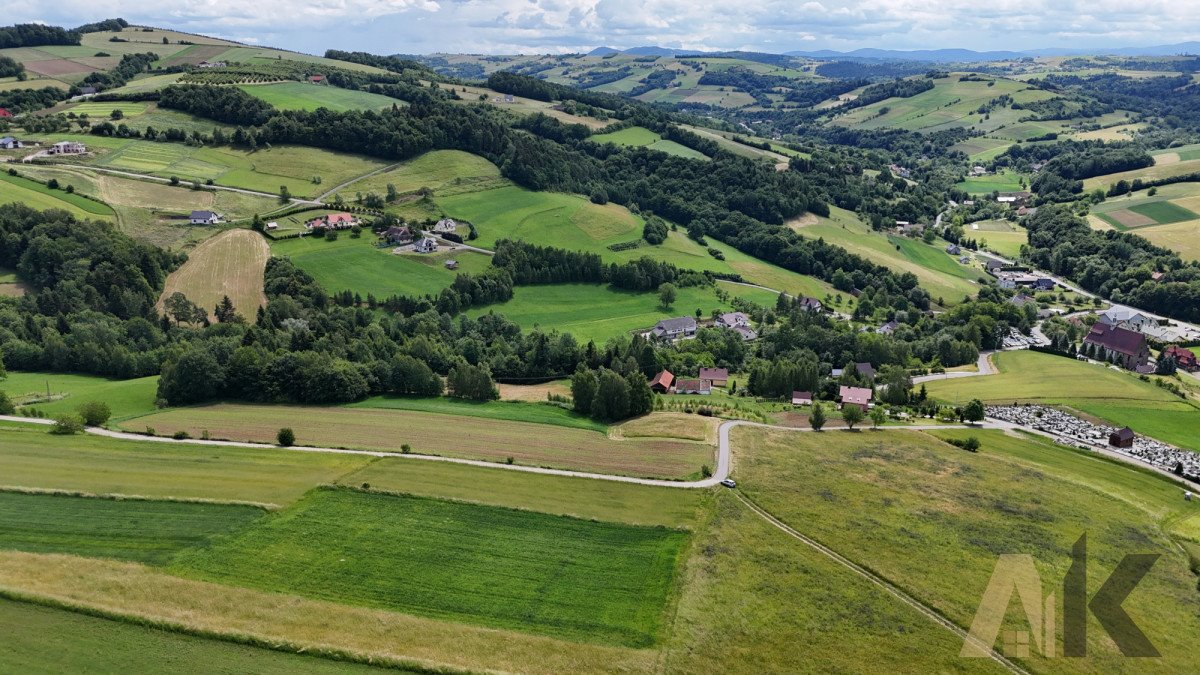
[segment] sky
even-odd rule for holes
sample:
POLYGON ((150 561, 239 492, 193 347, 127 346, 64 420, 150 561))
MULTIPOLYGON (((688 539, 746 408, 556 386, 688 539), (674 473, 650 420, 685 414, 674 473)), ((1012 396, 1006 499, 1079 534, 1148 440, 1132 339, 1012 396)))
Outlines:
POLYGON ((651 45, 690 50, 748 50, 772 52, 827 49, 850 50, 862 47, 893 49, 957 48, 1015 50, 1055 47, 1094 48, 1161 45, 1200 39, 1200 2, 1193 0, 927 0, 457 0, 79 0, 6 0, 5 23, 38 22, 68 26, 118 16, 137 24, 163 27, 318 54, 329 48, 382 53, 579 53, 601 45, 622 48, 651 45))

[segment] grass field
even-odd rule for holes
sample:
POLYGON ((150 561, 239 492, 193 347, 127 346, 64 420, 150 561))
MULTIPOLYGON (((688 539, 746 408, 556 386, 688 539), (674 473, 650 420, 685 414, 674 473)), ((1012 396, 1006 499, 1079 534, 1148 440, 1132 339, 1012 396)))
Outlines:
MULTIPOLYGON (((553 329, 572 334, 580 342, 593 340, 600 345, 610 338, 653 327, 660 319, 683 315, 692 316, 698 308, 706 319, 715 310, 729 311, 729 305, 720 301, 711 287, 678 288, 678 298, 669 310, 661 307, 658 294, 653 292, 642 293, 614 290, 602 285, 574 284, 559 284, 520 287, 514 289, 513 298, 507 302, 469 310, 468 316, 480 316, 492 312, 503 315, 526 330, 537 328, 547 331, 553 329)), ((777 295, 768 291, 718 282, 722 288, 734 296, 739 296, 768 307, 774 307, 777 295)))
POLYGON ((373 408, 416 411, 540 424, 546 424, 607 433, 608 426, 554 405, 547 404, 544 396, 537 402, 494 401, 482 402, 440 397, 376 396, 346 406, 353 408, 373 408))
POLYGON ((372 294, 381 299, 394 295, 435 295, 451 284, 458 273, 481 273, 490 266, 490 256, 472 251, 453 251, 445 247, 432 254, 393 254, 390 246, 381 248, 376 245, 376 240, 368 231, 358 240, 344 234, 336 241, 330 243, 319 237, 307 237, 271 241, 271 255, 290 258, 297 266, 311 274, 322 287, 331 292, 351 290, 362 295, 372 294), (444 262, 451 259, 458 261, 457 270, 447 269, 444 262))
POLYGON ((1028 236, 1026 231, 1021 227, 1006 220, 992 220, 968 224, 964 228, 968 236, 977 240, 981 246, 993 250, 1003 256, 1013 259, 1019 256, 1021 245, 1028 243, 1028 236))
MULTIPOLYGON (((1200 629, 1200 594, 1186 558, 1166 532, 1183 515, 1200 513, 1195 505, 1181 500, 1177 486, 1126 467, 1038 440, 1007 436, 999 431, 951 431, 945 437, 978 436, 983 444, 979 453, 967 453, 919 432, 880 432, 801 434, 755 429, 735 430, 736 473, 748 496, 777 517, 906 589, 963 627, 969 625, 1000 554, 1020 553, 1034 556, 1046 592, 1060 591, 1072 544, 1086 532, 1089 563, 1108 571, 1128 552, 1162 553, 1162 557, 1124 605, 1164 656, 1139 663, 1138 672, 1186 672, 1192 663, 1189 635, 1200 629)), ((1107 671, 1120 666, 1122 658, 1101 630, 1089 631, 1087 664, 1070 659, 1022 658, 1036 672, 1107 671)), ((1015 610, 1004 628, 1024 628, 1023 618, 1015 610)), ((1089 576, 1089 592, 1098 587, 1104 575, 1089 576)))
POLYGON ((330 86, 296 82, 279 83, 258 85, 239 85, 239 88, 281 110, 305 110, 309 111, 324 108, 337 112, 352 110, 378 110, 390 108, 394 105, 404 105, 401 101, 382 95, 330 86))
POLYGON ((658 134, 643 127, 628 127, 615 132, 595 135, 589 139, 598 143, 610 143, 623 146, 640 147, 645 147, 681 157, 704 160, 709 159, 704 154, 673 141, 664 139, 658 134))
POLYGON ((26 287, 18 278, 15 272, 8 268, 0 267, 0 296, 15 297, 23 296, 26 291, 26 287))
POLYGON ((1022 174, 1002 170, 997 173, 977 177, 969 176, 955 187, 973 195, 988 195, 994 192, 1015 192, 1028 189, 1021 184, 1028 185, 1028 177, 1022 174))
POLYGON ((231 299, 237 312, 245 318, 251 320, 260 306, 265 306, 266 298, 263 289, 263 274, 270 251, 265 239, 257 233, 249 230, 228 230, 200 244, 188 253, 188 261, 167 278, 159 303, 159 309, 163 312, 163 302, 174 293, 180 292, 209 313, 210 319, 217 304, 226 296, 231 299))
POLYGON ((0 481, 4 486, 158 498, 232 500, 274 505, 288 505, 314 486, 331 481, 368 464, 370 457, 257 449, 170 444, 146 441, 120 441, 92 435, 80 435, 67 441, 47 433, 45 426, 17 423, 0 423, 0 481))
POLYGON ((1156 164, 1145 168, 1116 173, 1085 179, 1083 183, 1085 192, 1100 188, 1106 190, 1114 184, 1122 180, 1131 182, 1136 179, 1147 181, 1178 176, 1200 172, 1200 156, 1191 159, 1171 161, 1163 161, 1163 157, 1168 157, 1172 155, 1161 155, 1156 158, 1156 164))
POLYGON ((926 385, 930 396, 952 403, 962 403, 976 397, 988 403, 1005 404, 1028 402, 1067 406, 1103 419, 1118 427, 1128 425, 1138 433, 1149 435, 1167 442, 1200 451, 1200 438, 1194 432, 1200 422, 1200 408, 1128 373, 1115 371, 1103 366, 1085 363, 1062 357, 1026 351, 1003 352, 993 357, 1000 374, 990 376, 932 381, 926 385))
POLYGON ((681 479, 699 475, 701 465, 713 463, 714 447, 692 442, 659 439, 616 441, 594 431, 557 426, 434 413, 388 409, 219 404, 172 409, 124 422, 122 427, 136 432, 152 426, 162 435, 184 430, 197 438, 207 429, 213 438, 273 443, 280 426, 294 428, 298 444, 400 452, 403 444, 411 445, 412 452, 503 463, 511 457, 516 464, 551 467, 613 474, 681 479))
POLYGON ((380 672, 376 668, 197 637, 10 600, 0 600, 0 631, 6 638, 0 642, 0 659, 8 668, 27 673, 43 672, 51 666, 61 671, 98 672, 135 671, 180 675, 194 673, 198 664, 207 664, 231 672, 250 672, 275 675, 290 675, 296 672, 325 674, 380 672))
POLYGON ((0 548, 39 553, 56 553, 121 559, 163 565, 185 548, 205 545, 216 536, 233 532, 264 515, 263 509, 252 506, 141 500, 122 500, 51 494, 28 494, 16 492, 0 492, 0 548))
POLYGON ((216 581, 419 615, 633 647, 647 647, 658 639, 674 571, 688 535, 680 531, 574 519, 525 511, 429 499, 329 489, 314 491, 295 506, 202 551, 180 555, 172 569, 216 581))
POLYGON ((1145 238, 1157 245, 1174 250, 1187 259, 1200 260, 1200 214, 1200 183, 1179 183, 1157 187, 1155 196, 1149 196, 1148 190, 1142 190, 1120 197, 1110 198, 1092 208, 1088 219, 1093 228, 1104 229, 1133 230, 1137 235, 1145 238))
POLYGON ((313 180, 319 176, 324 185, 333 186, 388 165, 383 161, 363 156, 299 146, 278 146, 249 151, 226 147, 193 147, 176 143, 54 134, 50 140, 79 140, 98 152, 96 157, 87 161, 96 166, 163 177, 175 176, 183 180, 213 181, 219 185, 273 193, 279 192, 281 185, 286 185, 293 195, 307 198, 325 190, 313 180))
POLYGON ((358 193, 385 196, 388 184, 394 185, 399 194, 414 193, 422 188, 429 188, 437 196, 474 191, 508 185, 507 179, 502 178, 498 167, 482 157, 458 150, 439 150, 429 152, 402 163, 391 170, 374 175, 355 182, 338 191, 346 202, 354 201, 358 193))
POLYGON ((812 238, 822 237, 828 242, 836 244, 900 273, 911 272, 917 276, 922 287, 929 291, 935 300, 941 298, 948 304, 958 303, 964 296, 974 296, 978 291, 978 281, 984 274, 981 270, 960 264, 937 245, 928 245, 918 240, 888 236, 874 232, 851 212, 833 207, 829 218, 808 219, 794 222, 791 226, 802 236, 812 238))
POLYGON ((12 176, 5 172, 0 174, 0 203, 20 202, 37 209, 62 209, 79 219, 88 219, 113 220, 116 213, 107 205, 76 194, 67 193, 64 189, 54 190, 41 183, 19 176, 12 176))
POLYGON ((50 373, 9 371, 7 379, 0 380, 0 390, 5 391, 16 404, 32 407, 51 415, 74 411, 83 403, 91 401, 102 401, 110 405, 114 420, 153 412, 158 377, 148 377, 129 380, 111 380, 97 376, 50 373))

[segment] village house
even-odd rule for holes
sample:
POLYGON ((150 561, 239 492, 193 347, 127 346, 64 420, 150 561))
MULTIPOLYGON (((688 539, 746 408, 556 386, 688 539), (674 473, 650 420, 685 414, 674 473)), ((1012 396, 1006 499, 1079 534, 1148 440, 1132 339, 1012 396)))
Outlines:
POLYGON ((266 224, 265 228, 270 231, 274 231, 278 229, 278 223, 275 221, 271 221, 266 224))
POLYGON ((315 84, 324 84, 326 79, 325 76, 320 74, 310 76, 307 78, 308 82, 315 84))
POLYGON ((444 267, 449 270, 458 270, 458 261, 454 259, 448 259, 444 261, 444 267))
POLYGON ((959 258, 959 263, 965 265, 969 264, 971 260, 969 256, 963 256, 959 258))
POLYGON ((219 61, 211 62, 206 60, 202 60, 198 65, 198 67, 203 69, 212 68, 221 68, 226 67, 227 63, 223 61, 219 61))
POLYGON ((331 229, 340 230, 349 229, 359 224, 359 219, 350 213, 342 212, 329 214, 312 219, 305 223, 305 227, 309 229, 331 229))
POLYGON ((823 311, 823 303, 818 299, 814 297, 808 297, 806 296, 801 299, 800 304, 801 309, 812 312, 819 312, 823 311))
POLYGON ((1149 350, 1145 336, 1140 333, 1117 326, 1112 326, 1099 322, 1094 324, 1084 340, 1085 347, 1090 344, 1092 349, 1099 351, 1094 355, 1097 359, 1116 363, 1127 369, 1136 371, 1138 367, 1146 364, 1149 358, 1149 350))
POLYGON ((804 406, 811 405, 813 401, 812 393, 808 391, 793 391, 792 396, 792 405, 797 406, 804 406))
POLYGON ((652 390, 658 393, 663 394, 667 393, 671 391, 674 383, 674 376, 669 370, 664 370, 659 373, 650 381, 649 385, 652 390))
POLYGON ((744 325, 740 325, 733 328, 733 331, 739 334, 744 341, 752 341, 758 338, 758 334, 752 327, 744 325))
POLYGON ((982 176, 987 174, 987 171, 985 167, 978 165, 972 167, 970 174, 972 176, 982 176))
POLYGON ((876 376, 876 372, 872 365, 864 362, 865 363, 856 363, 855 366, 857 373, 869 379, 873 380, 876 376))
POLYGON ((1134 432, 1128 427, 1124 427, 1109 434, 1109 445, 1114 447, 1123 448, 1129 448, 1133 447, 1135 436, 1134 432))
POLYGON ((390 227, 381 234, 381 238, 390 245, 403 245, 411 243, 414 237, 411 229, 408 226, 400 225, 390 227))
POLYGON ((1005 289, 1014 289, 1018 287, 1025 287, 1043 291, 1052 291, 1057 286, 1051 278, 1025 272, 1013 271, 1001 271, 995 273, 998 287, 1005 289))
POLYGON ((1186 348, 1175 345, 1169 345, 1162 353, 1163 357, 1170 358, 1175 361, 1177 368, 1190 372, 1195 372, 1200 369, 1200 365, 1194 352, 1186 348))
POLYGON ((944 248, 946 252, 951 255, 959 255, 962 253, 962 249, 956 244, 950 244, 944 248))
POLYGON ((652 335, 657 338, 671 341, 694 336, 697 329, 697 324, 695 319, 691 317, 679 317, 668 319, 660 320, 651 331, 652 335))
POLYGON ((1003 269, 1004 265, 1002 261, 994 259, 988 259, 985 263, 984 267, 989 274, 996 275, 1003 269))
POLYGON ((13 116, 12 112, 5 108, 0 108, 0 118, 12 118, 13 116))
POLYGON ((723 314, 715 321, 717 325, 724 328, 732 329, 738 326, 746 326, 750 325, 750 318, 745 314, 741 312, 732 312, 723 314))
POLYGON ((444 218, 436 222, 433 228, 433 232, 440 234, 455 233, 458 225, 453 219, 448 218, 444 218))
POLYGON ((18 149, 23 147, 22 142, 11 136, 0 138, 0 148, 5 149, 18 149))
POLYGON ((674 390, 676 394, 688 394, 711 395, 712 383, 707 380, 696 378, 694 379, 680 379, 675 382, 674 390))
POLYGON ((868 388, 846 386, 842 385, 839 390, 839 409, 843 409, 848 405, 856 406, 865 412, 871 407, 870 401, 872 397, 872 390, 868 388))
POLYGON ((438 244, 435 239, 428 237, 424 237, 414 245, 414 251, 418 253, 430 253, 438 251, 438 244))
POLYGON ((1032 198, 1032 193, 1025 191, 1007 192, 998 193, 996 200, 999 203, 1008 204, 1019 207, 1025 205, 1030 198, 1032 198))
POLYGON ((875 330, 877 334, 889 335, 893 334, 900 324, 894 320, 890 320, 875 330))
POLYGON ((1017 307, 1021 307, 1032 302, 1036 302, 1034 297, 1024 293, 1019 293, 1010 298, 1009 302, 1017 307))
POLYGON ((50 146, 47 151, 48 154, 81 154, 86 152, 86 148, 84 144, 74 141, 60 141, 50 146))
POLYGON ((189 222, 194 225, 214 225, 220 223, 220 218, 218 214, 212 211, 204 210, 195 210, 190 213, 189 222))
POLYGON ((1134 309, 1114 306, 1099 315, 1099 321, 1109 326, 1120 327, 1140 332, 1153 325, 1157 325, 1156 321, 1134 309))
POLYGON ((699 370, 699 376, 701 380, 707 380, 714 386, 724 386, 728 383, 729 375, 728 368, 713 368, 701 367, 699 370))

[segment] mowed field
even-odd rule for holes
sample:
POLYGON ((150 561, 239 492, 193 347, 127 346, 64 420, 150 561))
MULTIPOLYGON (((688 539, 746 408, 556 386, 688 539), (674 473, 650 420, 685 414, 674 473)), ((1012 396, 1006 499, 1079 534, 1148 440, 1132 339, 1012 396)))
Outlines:
POLYGON ((90 401, 103 401, 110 406, 114 419, 145 414, 154 411, 154 402, 158 377, 154 376, 127 380, 111 380, 97 376, 56 373, 26 372, 9 371, 6 379, 0 380, 0 391, 4 391, 19 406, 28 406, 52 415, 75 411, 80 404, 90 401))
POLYGON ((58 553, 128 560, 153 564, 164 564, 185 548, 207 545, 214 537, 232 532, 263 516, 266 512, 257 506, 129 499, 94 498, 64 494, 42 494, 0 491, 0 548, 38 553, 58 553))
POLYGON ((1157 245, 1177 251, 1184 258, 1196 260, 1200 257, 1200 183, 1180 183, 1158 187, 1152 198, 1146 189, 1119 197, 1111 198, 1093 207, 1088 221, 1097 229, 1115 229, 1133 232, 1157 245))
POLYGON ((368 157, 298 146, 280 146, 249 151, 225 147, 193 147, 182 144, 150 141, 55 134, 53 140, 79 140, 98 153, 95 157, 82 160, 95 166, 163 177, 175 176, 183 180, 213 181, 219 185, 272 193, 278 193, 282 185, 286 185, 293 195, 303 197, 313 196, 324 191, 313 179, 320 177, 322 183, 332 186, 386 166, 386 162, 368 157))
POLYGON ((26 287, 19 279, 14 271, 8 268, 0 267, 0 296, 17 297, 24 295, 26 291, 26 287))
POLYGON ((293 427, 299 445, 375 450, 400 453, 404 444, 410 445, 413 453, 506 463, 509 457, 517 464, 656 478, 683 479, 699 476, 702 464, 713 465, 715 449, 709 444, 663 439, 613 441, 597 431, 482 418, 390 409, 215 404, 203 406, 172 409, 121 422, 123 428, 137 432, 149 427, 166 436, 182 430, 197 438, 207 430, 212 438, 273 443, 280 427, 293 427))
POLYGON ((1063 357, 1027 351, 997 353, 992 359, 1000 373, 995 375, 931 381, 925 384, 930 396, 952 404, 962 404, 976 397, 986 403, 1009 404, 1026 402, 1066 406, 1101 419, 1114 426, 1130 426, 1136 432, 1200 452, 1200 437, 1195 432, 1200 422, 1200 407, 1126 372, 1117 372, 1102 365, 1090 364, 1063 357))
POLYGON ((359 193, 365 195, 373 193, 382 197, 387 194, 387 185, 393 185, 399 194, 406 195, 427 187, 436 196, 468 192, 510 185, 509 181, 501 177, 499 168, 487 160, 474 154, 455 150, 435 150, 406 161, 387 171, 376 174, 351 183, 337 192, 347 202, 355 201, 359 193))
POLYGON ((5 172, 0 174, 0 203, 18 202, 23 203, 33 208, 42 210, 55 209, 63 210, 80 219, 105 220, 113 220, 115 216, 114 210, 106 204, 79 195, 66 192, 64 184, 63 189, 52 189, 41 183, 21 176, 13 176, 5 172))
POLYGON ((248 320, 252 320, 258 308, 267 304, 263 286, 263 276, 270 249, 265 239, 258 232, 236 229, 226 231, 204 242, 188 253, 188 260, 167 278, 159 303, 159 312, 164 311, 165 300, 177 291, 207 311, 212 320, 214 309, 224 296, 230 298, 237 312, 248 320))
MULTIPOLYGON (((1200 507, 1181 499, 1180 486, 1124 465, 1027 436, 1009 436, 1000 431, 956 430, 936 433, 942 438, 978 437, 983 445, 978 453, 967 453, 920 431, 798 433, 740 427, 733 432, 737 481, 751 500, 794 528, 878 573, 964 627, 969 627, 1001 554, 1029 554, 1035 559, 1045 593, 1061 593, 1072 545, 1086 532, 1089 568, 1111 570, 1126 553, 1154 553, 1162 556, 1123 605, 1161 653, 1163 658, 1139 660, 1138 672, 1186 672, 1194 668, 1192 636, 1200 630, 1200 591, 1186 555, 1177 545, 1178 526, 1200 515, 1200 507)), ((1127 663, 1102 630, 1089 630, 1087 659, 1046 659, 1036 655, 1018 660, 1034 672, 1109 672, 1127 663)), ((1023 614, 1017 609, 1010 611, 1003 630, 1027 630, 1023 614)), ((1089 575, 1089 594, 1103 581, 1103 575, 1089 575)))
POLYGON ((381 110, 396 105, 405 105, 404 102, 382 95, 324 85, 317 85, 299 82, 278 83, 257 85, 238 85, 239 88, 281 110, 306 110, 310 111, 322 108, 337 112, 352 110, 381 110))
POLYGON ((1014 259, 1019 256, 1021 245, 1029 243, 1026 229, 1007 220, 988 220, 968 224, 964 226, 967 236, 975 239, 979 242, 981 247, 986 247, 1006 257, 1014 259))
POLYGON ((319 489, 292 507, 205 550, 180 555, 170 569, 217 582, 431 617, 634 647, 651 646, 658 636, 673 573, 687 537, 682 531, 584 520, 525 511, 413 497, 375 494, 345 489, 319 489))
POLYGON ((438 252, 427 254, 406 253, 394 254, 392 246, 380 247, 374 236, 365 230, 361 238, 353 239, 344 233, 335 242, 329 242, 320 237, 306 237, 272 241, 269 248, 272 255, 290 258, 296 265, 310 274, 322 287, 331 292, 350 290, 363 296, 372 294, 381 299, 394 295, 435 295, 451 284, 458 273, 479 274, 490 266, 490 255, 464 250, 455 251, 443 245, 438 252), (454 260, 459 264, 456 270, 447 269, 446 260, 454 260))
POLYGON ((919 240, 902 237, 887 236, 873 231, 852 213, 832 206, 830 218, 805 219, 794 221, 791 225, 799 235, 810 238, 823 238, 828 242, 836 244, 900 273, 911 272, 917 276, 921 286, 930 292, 936 302, 939 297, 948 304, 958 303, 964 296, 974 296, 978 291, 978 282, 985 274, 978 268, 961 264, 942 249, 943 243, 928 245, 919 240))
POLYGON ((1002 170, 998 173, 981 176, 969 176, 963 181, 955 186, 971 195, 988 195, 993 192, 1015 192, 1025 190, 1028 183, 1028 176, 1002 170))
POLYGON ((704 154, 673 141, 664 139, 658 134, 648 129, 641 127, 628 127, 615 132, 595 135, 589 139, 598 143, 610 143, 618 145, 636 147, 645 147, 681 157, 704 160, 709 159, 704 154))
MULTIPOLYGON (((714 311, 731 311, 731 305, 717 297, 712 287, 691 287, 678 289, 678 298, 670 308, 662 308, 656 292, 640 293, 616 290, 600 285, 578 284, 558 284, 515 287, 512 299, 504 303, 468 310, 467 315, 476 317, 490 313, 500 314, 527 330, 538 328, 545 332, 556 330, 573 335, 581 343, 593 339, 598 345, 614 337, 652 328, 658 320, 678 316, 693 316, 698 308, 706 319, 714 311)), ((767 307, 773 307, 777 297, 775 293, 759 289, 718 282, 717 288, 767 307)))

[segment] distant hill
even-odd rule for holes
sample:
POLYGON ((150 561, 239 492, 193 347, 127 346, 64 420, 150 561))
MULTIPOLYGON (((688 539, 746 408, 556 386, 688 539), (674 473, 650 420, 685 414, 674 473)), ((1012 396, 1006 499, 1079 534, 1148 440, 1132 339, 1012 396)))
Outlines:
POLYGON ((619 54, 622 52, 617 49, 605 46, 600 46, 587 53, 586 56, 599 57, 615 54, 619 54))
POLYGON ((1177 44, 1143 47, 1099 48, 1048 48, 1019 51, 978 51, 965 49, 909 50, 893 50, 866 48, 845 52, 830 50, 802 51, 788 51, 784 55, 823 59, 850 59, 899 60, 941 62, 979 62, 1043 56, 1091 55, 1136 56, 1165 56, 1200 53, 1200 42, 1192 41, 1177 44))

